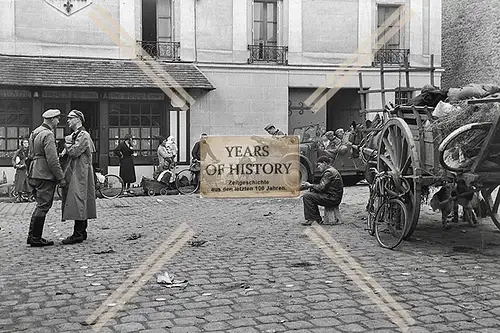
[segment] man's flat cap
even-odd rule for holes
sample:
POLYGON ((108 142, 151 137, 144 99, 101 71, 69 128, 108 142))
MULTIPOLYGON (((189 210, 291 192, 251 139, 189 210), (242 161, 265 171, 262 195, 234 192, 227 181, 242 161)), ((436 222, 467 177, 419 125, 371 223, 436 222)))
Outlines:
POLYGON ((50 109, 46 111, 42 114, 42 118, 49 119, 60 116, 61 112, 59 109, 50 109))
POLYGON ((76 118, 74 117, 80 118, 83 123, 85 120, 83 113, 81 111, 74 109, 75 110, 71 110, 69 114, 67 116, 68 120, 70 118, 76 118))

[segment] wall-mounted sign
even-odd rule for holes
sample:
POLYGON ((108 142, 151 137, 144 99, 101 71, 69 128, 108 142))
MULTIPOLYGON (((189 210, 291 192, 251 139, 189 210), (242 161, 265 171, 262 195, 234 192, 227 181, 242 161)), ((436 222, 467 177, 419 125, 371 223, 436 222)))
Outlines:
POLYGON ((103 95, 103 99, 118 100, 157 100, 155 101, 164 100, 165 93, 153 93, 131 92, 108 92, 110 93, 105 93, 105 95, 103 95))
POLYGON ((47 3, 56 9, 68 16, 75 13, 80 10, 90 5, 94 1, 90 0, 43 0, 47 3))
POLYGON ((24 90, 6 89, 0 89, 0 98, 22 99, 27 98, 31 98, 31 92, 28 90, 24 90))
POLYGON ((99 99, 99 95, 97 92, 91 91, 55 91, 49 90, 47 91, 43 91, 42 94, 42 98, 52 99, 74 99, 72 100, 81 99, 99 99))

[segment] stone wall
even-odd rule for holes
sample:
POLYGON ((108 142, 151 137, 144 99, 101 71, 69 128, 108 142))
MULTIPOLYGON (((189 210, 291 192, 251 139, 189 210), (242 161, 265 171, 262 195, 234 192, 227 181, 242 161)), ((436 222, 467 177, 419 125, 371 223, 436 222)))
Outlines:
POLYGON ((496 0, 443 0, 442 34, 443 38, 442 62, 445 72, 442 77, 443 88, 458 87, 471 83, 489 83, 500 84, 500 28, 498 21, 500 14, 500 7, 496 0))

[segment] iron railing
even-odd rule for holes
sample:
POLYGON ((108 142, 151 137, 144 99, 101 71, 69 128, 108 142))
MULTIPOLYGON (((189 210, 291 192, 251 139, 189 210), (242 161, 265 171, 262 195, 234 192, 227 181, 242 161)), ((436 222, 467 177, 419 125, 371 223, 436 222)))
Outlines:
POLYGON ((180 42, 166 42, 144 41, 137 41, 138 47, 143 49, 146 52, 153 58, 158 59, 169 59, 175 61, 180 60, 180 52, 179 54, 180 46, 180 42))
POLYGON ((399 65, 404 66, 407 62, 409 66, 409 59, 410 49, 380 49, 375 52, 373 66, 380 65, 380 63, 391 65, 399 65))
POLYGON ((248 45, 248 49, 250 52, 250 56, 248 59, 248 63, 261 62, 274 63, 286 65, 288 62, 287 56, 288 50, 288 46, 283 46, 265 45, 261 43, 257 45, 248 45))

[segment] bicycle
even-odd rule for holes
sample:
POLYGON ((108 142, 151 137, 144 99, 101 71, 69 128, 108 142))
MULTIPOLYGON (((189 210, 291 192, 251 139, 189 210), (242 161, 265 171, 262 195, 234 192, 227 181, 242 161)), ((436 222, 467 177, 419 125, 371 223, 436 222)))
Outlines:
POLYGON ((371 168, 370 171, 374 172, 374 179, 370 187, 370 197, 366 209, 368 213, 367 222, 367 229, 370 235, 375 235, 380 246, 389 249, 393 249, 399 245, 403 239, 408 229, 408 212, 405 204, 402 198, 407 194, 410 189, 409 183, 403 178, 394 179, 392 175, 386 171, 380 172, 375 168, 371 168), (395 192, 400 190, 401 193, 395 192))
POLYGON ((181 194, 185 195, 194 193, 199 190, 200 186, 200 162, 194 159, 193 161, 188 169, 181 170, 180 172, 176 174, 175 181, 175 185, 177 189, 181 194))
POLYGON ((473 123, 462 126, 451 133, 446 137, 438 147, 440 164, 446 169, 450 171, 461 173, 467 172, 471 170, 475 161, 474 157, 478 156, 483 146, 492 126, 492 122, 485 122, 481 123, 473 123))
MULTIPOLYGON (((95 188, 96 194, 99 193, 103 198, 110 199, 116 198, 123 194, 125 186, 123 180, 118 175, 110 174, 102 175, 102 169, 96 168, 94 172, 95 184, 95 188)), ((62 199, 62 192, 59 186, 57 186, 56 191, 57 195, 62 199)))
POLYGON ((34 195, 32 193, 28 192, 24 192, 20 194, 16 191, 14 186, 13 185, 10 189, 9 193, 9 197, 14 198, 15 198, 16 201, 14 202, 31 202, 35 201, 34 195))

